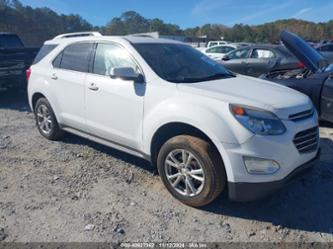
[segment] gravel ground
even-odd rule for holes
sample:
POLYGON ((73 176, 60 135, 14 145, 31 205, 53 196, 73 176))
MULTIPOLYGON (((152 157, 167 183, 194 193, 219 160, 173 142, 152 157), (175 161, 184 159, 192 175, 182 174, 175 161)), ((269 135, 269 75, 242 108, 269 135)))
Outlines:
POLYGON ((333 242, 333 128, 321 127, 322 158, 315 168, 285 188, 268 198, 247 204, 230 202, 225 194, 212 204, 202 209, 197 209, 186 206, 174 199, 165 189, 149 163, 137 158, 69 134, 61 142, 50 142, 40 136, 34 124, 34 118, 25 100, 25 95, 0 93, 0 241, 32 242, 141 241, 198 241, 202 242, 241 241, 262 241, 333 242))

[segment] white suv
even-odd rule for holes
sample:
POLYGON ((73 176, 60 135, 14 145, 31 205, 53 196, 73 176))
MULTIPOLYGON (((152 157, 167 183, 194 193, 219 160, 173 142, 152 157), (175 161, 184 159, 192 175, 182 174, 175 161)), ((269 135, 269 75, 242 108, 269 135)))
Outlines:
POLYGON ((185 44, 174 41, 132 36, 118 37, 104 36, 94 33, 61 35, 45 43, 31 68, 27 71, 29 103, 36 116, 37 127, 43 136, 51 140, 59 139, 66 131, 149 160, 157 169, 162 180, 169 192, 175 197, 188 205, 201 206, 210 203, 227 187, 231 200, 248 201, 264 196, 283 185, 298 172, 312 165, 319 156, 319 140, 317 114, 309 98, 297 91, 258 79, 233 74, 220 65, 198 51, 185 44))

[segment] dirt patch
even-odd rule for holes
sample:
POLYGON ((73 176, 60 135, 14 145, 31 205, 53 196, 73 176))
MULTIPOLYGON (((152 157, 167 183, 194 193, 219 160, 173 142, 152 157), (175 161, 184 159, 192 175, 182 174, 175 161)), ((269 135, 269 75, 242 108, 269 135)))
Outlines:
POLYGON ((72 135, 68 135, 60 142, 50 142, 40 136, 35 126, 34 117, 29 111, 24 95, 0 93, 0 241, 36 242, 57 241, 63 242, 72 241, 203 241, 296 241, 300 242, 319 241, 333 241, 333 128, 321 128, 322 158, 315 168, 287 187, 270 197, 260 201, 245 204, 229 202, 225 193, 212 204, 202 209, 197 209, 186 206, 174 199, 165 189, 149 164, 143 160, 72 135))

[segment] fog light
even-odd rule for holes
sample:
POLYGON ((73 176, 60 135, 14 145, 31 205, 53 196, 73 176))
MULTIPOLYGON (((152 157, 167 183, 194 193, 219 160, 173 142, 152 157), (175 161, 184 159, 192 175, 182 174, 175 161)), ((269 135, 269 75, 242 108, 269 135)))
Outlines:
POLYGON ((249 174, 254 174, 263 175, 273 174, 277 172, 280 168, 279 164, 275 161, 271 160, 245 156, 244 158, 244 162, 247 170, 249 174))

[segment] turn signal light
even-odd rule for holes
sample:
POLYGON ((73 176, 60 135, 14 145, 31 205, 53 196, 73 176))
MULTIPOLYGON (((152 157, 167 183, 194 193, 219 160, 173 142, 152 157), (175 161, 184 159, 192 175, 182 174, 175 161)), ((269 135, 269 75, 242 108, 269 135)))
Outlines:
POLYGON ((246 113, 243 107, 239 106, 232 105, 231 107, 231 111, 232 111, 234 115, 242 116, 246 114, 246 113))
POLYGON ((29 67, 26 71, 26 78, 27 84, 29 80, 32 72, 31 68, 29 67))

